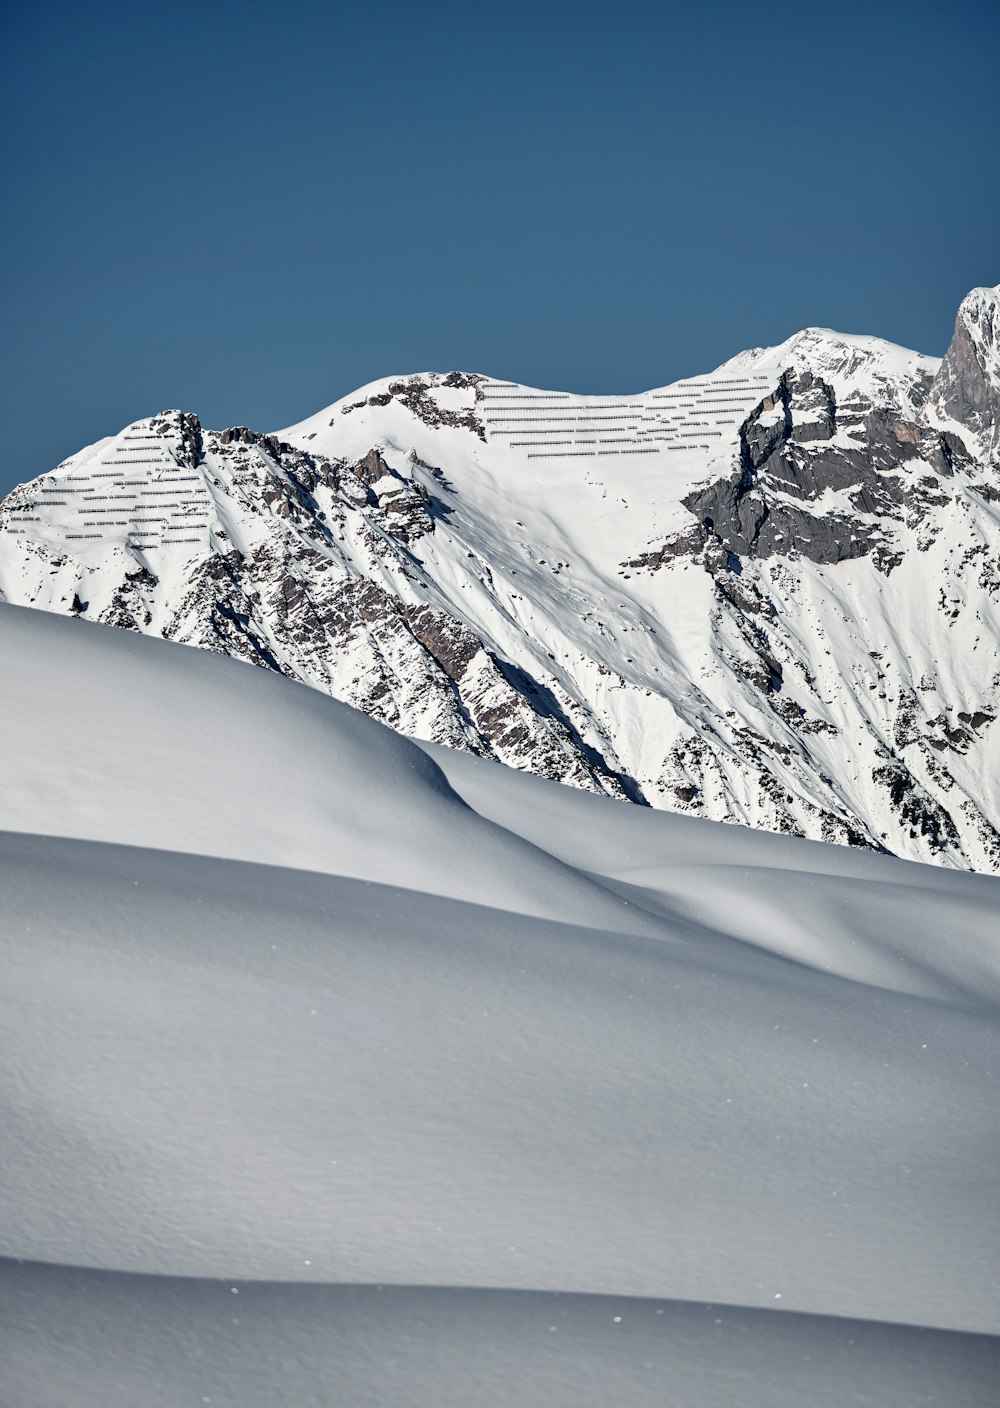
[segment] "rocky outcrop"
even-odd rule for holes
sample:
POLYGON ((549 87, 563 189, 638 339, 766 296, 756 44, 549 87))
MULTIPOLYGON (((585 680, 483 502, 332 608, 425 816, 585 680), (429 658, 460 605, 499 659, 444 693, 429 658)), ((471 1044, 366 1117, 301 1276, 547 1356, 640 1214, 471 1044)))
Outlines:
POLYGON ((652 570, 679 556, 711 555, 714 549, 744 560, 799 554, 818 564, 832 564, 870 554, 886 573, 899 563, 892 525, 917 522, 951 497, 939 481, 954 474, 956 462, 969 463, 963 444, 953 435, 900 417, 896 408, 875 405, 854 393, 848 406, 839 406, 833 388, 808 370, 790 370, 781 377, 777 388, 739 429, 739 457, 733 473, 696 489, 682 500, 697 523, 651 551, 623 564, 627 567, 652 570))
POLYGON ((479 387, 485 378, 471 374, 452 372, 442 376, 416 376, 390 382, 386 390, 377 392, 362 400, 347 403, 341 406, 340 413, 346 415, 365 406, 386 407, 396 400, 425 425, 435 428, 445 426, 469 430, 481 440, 486 440, 485 428, 475 408, 455 409, 443 405, 433 393, 437 387, 456 390, 471 389, 479 400, 479 387))

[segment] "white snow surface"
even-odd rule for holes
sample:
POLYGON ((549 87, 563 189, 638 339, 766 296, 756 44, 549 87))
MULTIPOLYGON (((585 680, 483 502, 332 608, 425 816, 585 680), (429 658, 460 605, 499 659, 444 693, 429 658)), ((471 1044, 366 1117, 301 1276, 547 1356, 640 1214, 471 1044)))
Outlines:
POLYGON ((1000 1209, 996 1195, 1000 881, 638 808, 404 738, 332 699, 231 660, 44 613, 0 606, 2 737, 0 987, 0 1379, 10 1408, 217 1404, 577 1405, 780 1408, 993 1403, 998 1369, 1000 1209))

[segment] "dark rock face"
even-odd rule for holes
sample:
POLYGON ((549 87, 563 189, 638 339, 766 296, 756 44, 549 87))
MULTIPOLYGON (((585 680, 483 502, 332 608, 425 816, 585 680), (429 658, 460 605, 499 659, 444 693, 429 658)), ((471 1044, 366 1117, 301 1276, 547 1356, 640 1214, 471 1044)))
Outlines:
POLYGON ((892 419, 884 409, 865 405, 857 446, 831 443, 837 428, 838 410, 831 388, 818 378, 790 372, 783 375, 777 391, 741 429, 740 473, 731 480, 714 483, 684 499, 685 506, 738 557, 766 557, 797 552, 817 563, 833 563, 865 555, 886 542, 885 518, 899 517, 907 502, 908 487, 899 472, 900 466, 920 455, 921 429, 892 419), (809 508, 831 491, 848 500, 845 506, 818 513, 809 508))
POLYGON ((403 606, 402 613, 415 637, 428 653, 437 665, 452 682, 460 684, 473 660, 482 648, 482 644, 473 631, 443 613, 424 606, 403 606))
POLYGON ((148 627, 152 619, 148 598, 158 585, 158 578, 147 566, 125 572, 122 583, 114 589, 110 606, 103 614, 101 620, 121 628, 142 631, 148 627))
POLYGON ((933 852, 959 844, 959 833, 948 811, 920 785, 906 766, 897 758, 890 758, 884 765, 874 768, 872 774, 873 780, 887 789, 890 802, 902 824, 910 829, 911 838, 915 839, 918 835, 926 839, 933 852))
POLYGON ((378 449, 373 447, 361 461, 351 467, 354 475, 367 489, 366 502, 368 506, 381 509, 385 515, 391 515, 393 535, 408 543, 434 531, 434 522, 429 492, 419 481, 401 476, 389 466, 378 449))
POLYGON ((996 461, 1000 462, 1000 379, 997 374, 1000 369, 1000 295, 993 289, 977 289, 968 295, 960 307, 952 340, 934 382, 930 400, 938 412, 966 427, 977 436, 996 461))
POLYGON ((953 474, 955 463, 968 457, 956 437, 901 418, 893 409, 874 405, 855 395, 847 409, 838 406, 832 387, 811 372, 790 370, 740 429, 739 465, 734 474, 701 487, 682 500, 698 524, 624 566, 652 569, 678 556, 704 554, 708 567, 723 566, 727 553, 740 560, 799 554, 818 564, 831 564, 871 554, 882 571, 890 572, 899 560, 893 551, 892 522, 911 522, 947 500, 937 481, 953 474), (820 506, 829 495, 834 501, 829 507, 820 506))
POLYGON ((353 466, 354 473, 362 482, 369 486, 373 485, 383 478, 392 477, 393 473, 378 449, 372 448, 363 459, 353 466))
POLYGON ((175 445, 178 462, 188 468, 196 468, 201 461, 203 446, 202 429, 200 421, 196 415, 177 411, 171 411, 152 417, 149 424, 150 431, 170 439, 175 445))
POLYGON ((192 414, 181 414, 180 419, 181 462, 187 466, 193 468, 197 467, 201 459, 203 442, 202 437, 202 428, 198 417, 192 414))

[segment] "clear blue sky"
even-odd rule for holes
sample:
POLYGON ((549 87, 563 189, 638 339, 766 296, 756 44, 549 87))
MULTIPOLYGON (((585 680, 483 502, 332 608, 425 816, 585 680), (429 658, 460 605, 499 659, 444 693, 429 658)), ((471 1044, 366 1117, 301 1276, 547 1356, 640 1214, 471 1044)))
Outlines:
POLYGON ((44 3, 4 6, 0 72, 6 201, 0 236, 4 288, 0 488, 46 469, 82 445, 160 407, 183 406, 214 426, 245 422, 265 431, 296 421, 369 380, 394 372, 461 367, 544 386, 605 393, 639 389, 710 367, 746 346, 775 342, 809 323, 878 334, 931 353, 944 352, 960 297, 971 285, 1000 282, 1000 0, 842 0, 842 4, 674 3, 355 3, 44 3))

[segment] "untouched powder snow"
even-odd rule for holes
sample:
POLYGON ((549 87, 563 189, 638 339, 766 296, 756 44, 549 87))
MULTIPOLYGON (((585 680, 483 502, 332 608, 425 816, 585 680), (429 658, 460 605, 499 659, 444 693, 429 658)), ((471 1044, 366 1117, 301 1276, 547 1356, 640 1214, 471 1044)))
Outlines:
POLYGON ((11 1408, 340 1402, 420 1406, 665 1404, 693 1408, 993 1403, 1000 1364, 1000 1211, 996 1196, 1000 881, 626 806, 428 744, 422 748, 334 701, 233 661, 39 613, 0 607, 2 678, 0 1137, 0 1377, 11 1408))
POLYGON ((601 924, 620 921, 622 909, 577 872, 467 809, 432 762, 407 740, 373 724, 356 710, 242 664, 55 618, 40 623, 34 614, 6 606, 0 609, 0 648, 7 664, 0 678, 0 714, 7 728, 0 828, 185 851, 351 876, 537 914, 601 924), (56 694, 52 668, 58 660, 56 694))
POLYGON ((45 1408, 176 1408, 180 1404, 223 1404, 230 1408, 344 1404, 376 1408, 466 1408, 470 1404, 581 1408, 722 1408, 759 1403, 781 1408, 907 1408, 943 1404, 951 1408, 984 1408, 997 1367, 996 1342, 986 1337, 834 1318, 795 1316, 711 1304, 491 1290, 240 1283, 237 1306, 229 1284, 7 1264, 0 1264, 0 1318, 17 1329, 7 1366, 9 1388, 32 1395, 39 1359, 47 1362, 45 1408))

